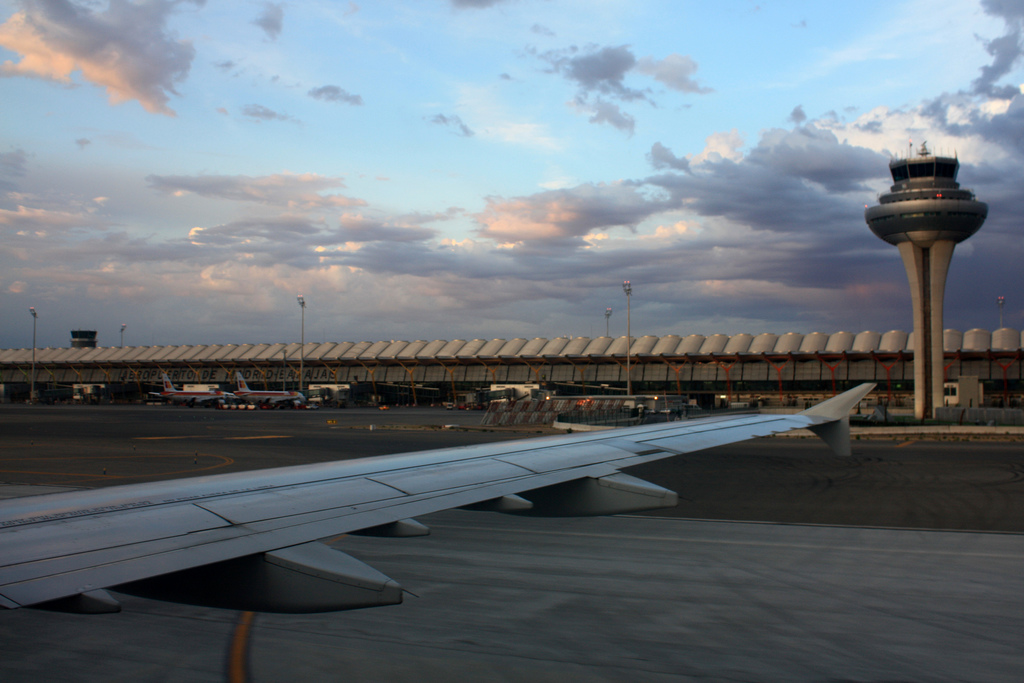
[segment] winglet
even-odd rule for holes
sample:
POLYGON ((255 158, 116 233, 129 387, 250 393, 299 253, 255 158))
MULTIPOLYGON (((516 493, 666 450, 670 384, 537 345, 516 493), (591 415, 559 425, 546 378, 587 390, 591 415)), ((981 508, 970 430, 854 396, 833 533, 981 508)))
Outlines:
POLYGON ((807 427, 823 440, 839 456, 851 456, 849 413, 876 385, 872 383, 866 383, 861 385, 801 412, 800 414, 821 420, 818 424, 807 427))

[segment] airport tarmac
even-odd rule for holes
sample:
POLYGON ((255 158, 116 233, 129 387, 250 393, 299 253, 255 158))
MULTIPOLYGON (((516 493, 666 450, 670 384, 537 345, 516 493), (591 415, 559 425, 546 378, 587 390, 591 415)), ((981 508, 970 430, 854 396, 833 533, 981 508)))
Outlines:
MULTIPOLYGON (((0 612, 0 680, 269 681, 301 679, 359 681, 526 680, 669 681, 681 680, 802 681, 1018 681, 1024 663, 1024 517, 1024 450, 1019 443, 856 441, 852 459, 836 459, 816 440, 762 439, 650 465, 631 473, 679 490, 682 502, 673 515, 571 519, 529 519, 454 510, 422 518, 435 532, 429 537, 405 539, 341 538, 336 545, 391 576, 414 594, 399 606, 321 615, 257 615, 168 604, 125 596, 120 615, 81 616, 26 610, 0 612)), ((403 428, 411 422, 472 425, 480 414, 424 409, 377 411, 225 411, 156 407, 57 408, 4 406, 0 408, 0 481, 68 486, 100 485, 206 473, 507 439, 503 432, 403 428)))

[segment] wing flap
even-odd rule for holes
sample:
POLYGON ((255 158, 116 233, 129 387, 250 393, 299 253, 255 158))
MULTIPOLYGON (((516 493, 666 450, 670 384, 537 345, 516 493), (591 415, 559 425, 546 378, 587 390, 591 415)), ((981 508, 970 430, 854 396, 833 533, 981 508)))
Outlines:
POLYGON ((477 484, 518 478, 535 474, 528 469, 493 458, 482 458, 468 461, 447 463, 371 476, 370 480, 412 495, 427 493, 477 484))
POLYGON ((380 501, 403 496, 402 492, 393 487, 365 478, 295 486, 214 499, 195 504, 200 507, 235 524, 248 524, 261 521, 307 514, 347 507, 351 507, 371 501, 380 501))
POLYGON ((632 454, 611 444, 594 440, 569 445, 517 452, 512 454, 497 456, 496 459, 528 470, 535 473, 543 473, 589 465, 596 462, 617 460, 632 454))

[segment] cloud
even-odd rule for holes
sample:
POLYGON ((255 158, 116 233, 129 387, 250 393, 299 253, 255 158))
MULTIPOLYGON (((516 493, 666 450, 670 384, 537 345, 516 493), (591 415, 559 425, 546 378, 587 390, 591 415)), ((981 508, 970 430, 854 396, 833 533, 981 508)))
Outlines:
POLYGON ((808 119, 801 105, 797 105, 792 111, 788 120, 798 125, 803 123, 808 119))
POLYGON ((699 153, 688 158, 691 164, 701 164, 707 161, 718 161, 724 159, 729 159, 735 161, 742 159, 743 155, 740 150, 744 144, 744 140, 737 129, 733 129, 727 132, 716 132, 706 137, 704 149, 699 153))
POLYGON ((335 194, 319 194, 326 190, 345 187, 342 179, 307 173, 301 174, 283 173, 256 177, 239 175, 231 176, 216 175, 174 176, 149 175, 145 179, 151 188, 163 193, 178 196, 189 193, 208 198, 250 202, 287 207, 293 210, 305 210, 366 205, 364 201, 335 194))
POLYGON ((629 101, 646 99, 646 94, 642 91, 627 87, 624 83, 625 75, 636 66, 637 61, 627 45, 613 47, 591 47, 587 53, 579 54, 578 48, 573 47, 566 50, 555 50, 539 55, 541 59, 549 63, 553 72, 558 73, 578 85, 583 97, 592 93, 598 93, 629 101))
POLYGON ((259 121, 293 121, 292 117, 286 114, 279 113, 264 106, 256 104, 250 104, 243 107, 242 112, 245 117, 259 121))
POLYGON ((251 254, 258 253, 281 259, 282 263, 292 261, 309 251, 310 245, 315 244, 315 237, 321 234, 323 227, 303 216, 288 214, 270 217, 247 217, 212 227, 196 227, 189 231, 188 239, 191 244, 204 247, 232 247, 233 251, 251 254))
POLYGON ((764 132, 757 146, 742 158, 709 157, 696 166, 691 159, 691 173, 687 175, 666 175, 649 178, 647 182, 665 189, 686 209, 706 218, 722 219, 751 230, 819 237, 826 234, 830 227, 860 223, 858 215, 851 216, 850 206, 860 199, 874 199, 870 184, 886 172, 888 159, 877 152, 840 142, 833 133, 809 124, 794 131, 772 129, 764 132))
POLYGON ((674 53, 661 60, 656 60, 652 57, 644 57, 636 63, 636 70, 653 77, 667 86, 680 92, 706 94, 714 91, 710 88, 700 86, 692 77, 699 65, 690 57, 674 53))
POLYGON ((596 98, 592 103, 578 105, 583 109, 589 110, 592 114, 588 122, 595 123, 607 123, 620 130, 628 133, 632 135, 635 128, 635 119, 628 114, 624 113, 618 105, 606 101, 600 98, 596 98))
POLYGON ((201 5, 203 0, 155 0, 139 3, 121 1, 109 3, 103 12, 66 0, 22 0, 22 11, 15 13, 0 28, 0 46, 20 55, 19 62, 6 61, 0 64, 0 76, 26 76, 73 84, 71 74, 77 70, 85 81, 106 88, 111 104, 136 100, 149 112, 173 116, 174 112, 168 105, 170 95, 177 95, 174 85, 187 79, 195 51, 189 41, 180 40, 165 26, 169 17, 184 2, 201 5))
POLYGON ((63 211, 56 211, 22 206, 18 206, 15 211, 0 209, 0 227, 4 228, 3 232, 9 236, 16 232, 22 232, 29 231, 36 234, 41 235, 52 229, 66 229, 87 226, 96 226, 101 224, 97 219, 79 214, 63 211))
POLYGON ((376 242, 400 243, 411 242, 422 242, 432 239, 438 235, 438 231, 417 226, 407 226, 390 224, 385 221, 373 219, 360 215, 344 214, 339 221, 339 230, 332 235, 340 242, 353 242, 357 243, 376 242))
POLYGON ((1010 0, 982 0, 982 7, 988 14, 1002 18, 1007 23, 1007 33, 993 40, 984 41, 986 51, 992 56, 993 62, 980 68, 981 74, 972 84, 972 93, 1003 99, 1012 98, 1021 91, 1014 84, 1000 87, 995 84, 999 79, 1008 74, 1024 53, 1024 44, 1021 39, 1024 32, 1024 2, 1010 0))
POLYGON ((700 85, 692 78, 698 66, 692 58, 674 53, 659 61, 649 56, 638 60, 627 44, 613 47, 589 46, 582 50, 575 46, 534 55, 549 65, 549 72, 559 74, 577 86, 577 92, 570 106, 589 115, 590 123, 605 123, 631 135, 635 129, 635 118, 609 99, 627 102, 643 101, 656 107, 650 89, 640 89, 627 85, 626 78, 633 73, 645 74, 678 92, 705 94, 713 91, 700 85))
POLYGON ((84 138, 80 138, 75 140, 75 144, 79 147, 80 150, 84 150, 87 146, 91 144, 91 140, 84 138))
POLYGON ((14 179, 24 176, 27 172, 27 162, 28 156, 23 149, 15 149, 9 152, 0 152, 0 192, 5 192, 15 189, 14 179))
POLYGON ((655 142, 647 156, 649 163, 656 169, 664 169, 669 168, 682 171, 690 171, 689 159, 676 157, 669 148, 666 147, 659 142, 655 142))
POLYGON ((458 115, 450 115, 438 114, 425 120, 431 123, 447 127, 455 134, 464 137, 473 137, 474 131, 467 126, 458 115))
POLYGON ((485 210, 475 216, 479 226, 477 234, 501 245, 523 245, 532 247, 560 245, 575 248, 585 246, 583 238, 595 231, 623 227, 631 230, 644 219, 670 207, 666 203, 648 199, 635 188, 622 183, 602 184, 586 184, 570 189, 547 191, 529 196, 507 199, 494 197, 488 198, 485 210))
POLYGON ((323 101, 344 103, 356 106, 363 105, 363 100, 361 96, 348 93, 346 90, 334 85, 327 85, 321 87, 310 89, 307 94, 312 98, 323 101))
POLYGON ((266 2, 261 13, 252 23, 262 29, 270 40, 276 40, 281 33, 283 25, 283 4, 266 2))

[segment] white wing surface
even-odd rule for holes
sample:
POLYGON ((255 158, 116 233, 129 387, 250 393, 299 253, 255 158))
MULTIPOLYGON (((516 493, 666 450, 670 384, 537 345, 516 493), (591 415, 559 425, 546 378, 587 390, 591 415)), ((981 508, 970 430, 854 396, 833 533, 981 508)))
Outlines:
POLYGON ((797 428, 811 428, 840 454, 849 454, 848 413, 875 385, 863 385, 795 415, 739 415, 372 458, 29 497, 0 502, 0 607, 34 606, 75 611, 117 611, 118 605, 102 588, 162 599, 237 609, 290 612, 332 611, 402 602, 402 589, 393 580, 318 540, 346 533, 400 536, 426 534, 426 528, 411 518, 445 509, 463 507, 529 515, 566 516, 612 514, 675 506, 676 493, 619 472, 633 465, 797 428))

